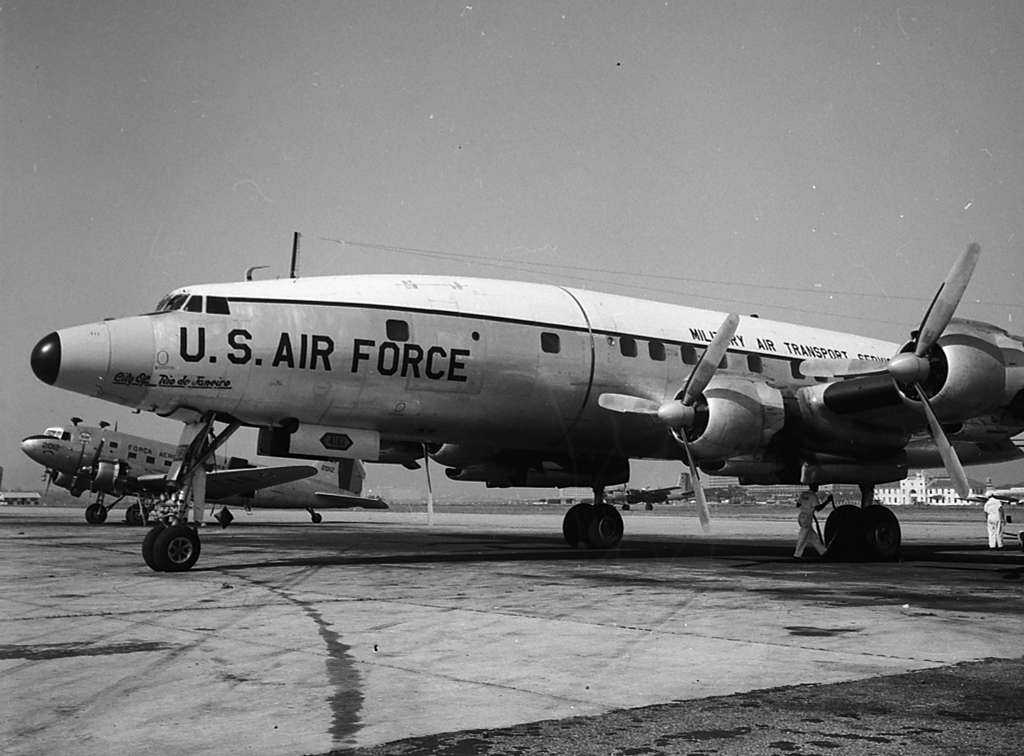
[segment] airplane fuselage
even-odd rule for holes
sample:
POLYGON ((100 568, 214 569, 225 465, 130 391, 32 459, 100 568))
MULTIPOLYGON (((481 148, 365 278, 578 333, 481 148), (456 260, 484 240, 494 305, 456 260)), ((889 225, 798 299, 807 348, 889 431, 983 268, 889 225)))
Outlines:
MULTIPOLYGON (((188 286, 171 293, 158 312, 65 329, 41 341, 32 357, 37 375, 51 384, 134 408, 182 419, 211 411, 253 426, 293 429, 304 426, 351 429, 347 443, 357 440, 352 455, 375 460, 374 450, 359 446, 359 431, 366 431, 380 455, 385 443, 439 443, 541 452, 571 449, 574 454, 679 459, 679 448, 658 424, 605 412, 596 401, 603 392, 614 392, 658 399, 675 397, 722 321, 723 313, 550 285, 428 276, 348 276, 188 286)), ((851 403, 862 409, 864 397, 819 384, 800 373, 799 364, 809 358, 886 360, 899 349, 899 344, 753 317, 743 318, 707 397, 745 415, 744 425, 728 415, 729 428, 750 427, 749 439, 729 438, 729 447, 697 441, 693 448, 701 460, 722 459, 736 452, 756 454, 796 423, 807 447, 829 453, 858 453, 863 448, 902 449, 911 435, 924 427, 919 413, 886 385, 871 389, 867 408, 890 433, 864 432, 842 418, 851 403)), ((986 397, 993 410, 1020 388, 1007 382, 1003 395, 986 397)), ((1021 351, 1020 343, 1010 340, 1005 349, 1021 351)), ((942 396, 934 404, 942 413, 942 396)))

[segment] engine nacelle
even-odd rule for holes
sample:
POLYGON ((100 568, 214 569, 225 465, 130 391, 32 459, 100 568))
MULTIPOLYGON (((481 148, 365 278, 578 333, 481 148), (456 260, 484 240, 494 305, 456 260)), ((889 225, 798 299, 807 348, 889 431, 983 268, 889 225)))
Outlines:
POLYGON ((430 458, 447 467, 458 468, 468 467, 487 459, 494 457, 498 450, 481 445, 450 444, 446 443, 430 451, 430 458))
POLYGON ((96 466, 91 485, 91 490, 95 492, 109 493, 115 495, 122 495, 127 476, 127 470, 122 463, 115 461, 99 461, 96 466))
POLYGON ((72 490, 76 481, 76 476, 70 473, 64 472, 58 472, 52 479, 54 484, 61 488, 67 489, 72 492, 73 495, 79 495, 83 492, 80 490, 76 493, 72 490))
MULTIPOLYGON (((1006 367, 1004 355, 997 341, 1009 338, 1005 331, 990 325, 972 321, 952 320, 930 358, 932 370, 923 387, 930 398, 932 407, 941 421, 957 421, 992 412, 1002 404, 1006 381, 1006 367)), ((904 395, 907 402, 917 404, 913 391, 904 395)))
POLYGON ((532 464, 520 464, 509 461, 497 460, 479 463, 460 468, 446 468, 446 474, 451 480, 483 482, 489 487, 587 487, 620 485, 629 482, 629 460, 624 458, 611 457, 599 459, 578 460, 573 463, 550 461, 542 461, 532 464))
POLYGON ((762 449, 768 444, 774 434, 783 428, 785 417, 782 394, 761 380, 742 376, 724 376, 715 375, 703 393, 703 405, 697 413, 701 421, 695 430, 698 434, 691 439, 690 448, 695 457, 702 461, 720 460, 762 449))

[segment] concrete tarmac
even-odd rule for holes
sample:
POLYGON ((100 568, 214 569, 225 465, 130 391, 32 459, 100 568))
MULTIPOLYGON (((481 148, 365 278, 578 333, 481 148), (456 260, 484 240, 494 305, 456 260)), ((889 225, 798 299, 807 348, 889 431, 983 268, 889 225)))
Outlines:
MULTIPOLYGON (((189 574, 157 574, 144 566, 139 549, 145 530, 121 524, 116 509, 107 525, 88 526, 80 509, 6 509, 0 511, 0 737, 4 754, 150 752, 302 754, 367 749, 375 752, 403 752, 505 752, 700 753, 710 746, 647 736, 641 707, 682 706, 684 711, 746 711, 718 697, 764 695, 781 701, 801 686, 858 682, 881 686, 863 705, 869 710, 902 673, 959 675, 950 665, 984 659, 1024 658, 1023 555, 1016 547, 993 553, 985 547, 984 520, 969 512, 964 518, 899 511, 904 531, 903 561, 885 564, 794 562, 790 556, 796 532, 794 511, 753 509, 716 517, 712 536, 701 535, 691 511, 669 506, 653 513, 625 512, 626 535, 620 547, 608 553, 579 552, 564 545, 557 507, 518 514, 440 513, 429 527, 422 512, 326 512, 323 524, 311 525, 305 513, 238 513, 231 528, 204 527, 201 560, 189 574), (530 725, 519 745, 488 751, 487 739, 442 735, 471 729, 497 736, 504 728, 545 721, 558 729, 558 741, 537 741, 540 725, 530 725), (572 733, 633 716, 621 736, 590 734, 577 749, 572 733)), ((1007 715, 1006 741, 1020 743, 1020 722, 1007 715)), ((846 752, 780 746, 762 752, 846 752)), ((891 695, 906 703, 908 684, 893 684, 891 695)), ((668 711, 668 726, 683 726, 679 711, 668 711)), ((875 741, 870 753, 888 752, 875 741)))

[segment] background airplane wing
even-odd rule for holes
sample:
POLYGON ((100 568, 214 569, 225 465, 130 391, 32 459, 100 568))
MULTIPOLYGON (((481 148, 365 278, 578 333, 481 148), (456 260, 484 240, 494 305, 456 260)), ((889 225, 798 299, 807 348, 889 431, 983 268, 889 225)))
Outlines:
POLYGON ((376 509, 389 509, 387 503, 380 499, 363 497, 346 494, 333 493, 324 491, 318 491, 314 493, 319 508, 353 508, 376 509))
POLYGON ((308 465, 291 465, 287 466, 242 468, 211 471, 207 474, 206 493, 208 499, 216 499, 278 485, 310 477, 316 474, 318 468, 308 465))

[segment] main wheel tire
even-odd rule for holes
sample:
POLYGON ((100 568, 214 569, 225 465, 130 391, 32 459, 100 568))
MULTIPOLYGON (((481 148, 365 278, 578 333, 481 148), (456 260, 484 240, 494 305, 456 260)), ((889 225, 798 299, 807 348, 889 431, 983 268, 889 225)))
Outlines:
POLYGON ((591 517, 592 507, 587 504, 579 503, 572 506, 566 513, 563 519, 563 536, 568 545, 574 548, 586 543, 586 537, 591 517))
POLYGON ((196 563, 200 554, 200 539, 195 529, 187 525, 177 524, 163 529, 155 538, 152 549, 153 560, 158 571, 176 572, 187 571, 196 563))
POLYGON ((869 557, 883 561, 893 561, 898 559, 901 540, 901 529, 897 518, 889 509, 881 505, 871 505, 862 509, 863 517, 865 546, 869 557))
POLYGON ((85 509, 85 519, 90 524, 103 524, 107 518, 107 510, 102 504, 94 503, 85 509))
POLYGON ((166 527, 162 524, 157 524, 148 531, 142 543, 142 555, 145 562, 153 571, 162 571, 154 559, 153 552, 153 548, 156 538, 166 527))
POLYGON ((824 531, 825 544, 828 550, 826 555, 830 558, 845 561, 863 559, 864 547, 865 518, 861 508, 853 505, 843 505, 834 509, 827 518, 824 531))
POLYGON ((127 524, 134 526, 140 526, 145 524, 142 508, 140 504, 136 502, 125 509, 125 520, 127 524))
POLYGON ((589 546, 595 549, 607 549, 612 548, 620 542, 624 531, 623 521, 620 512, 606 503, 596 506, 586 532, 586 539, 589 546))
POLYGON ((317 524, 321 523, 323 519, 322 515, 317 512, 311 513, 311 519, 312 523, 317 524))

